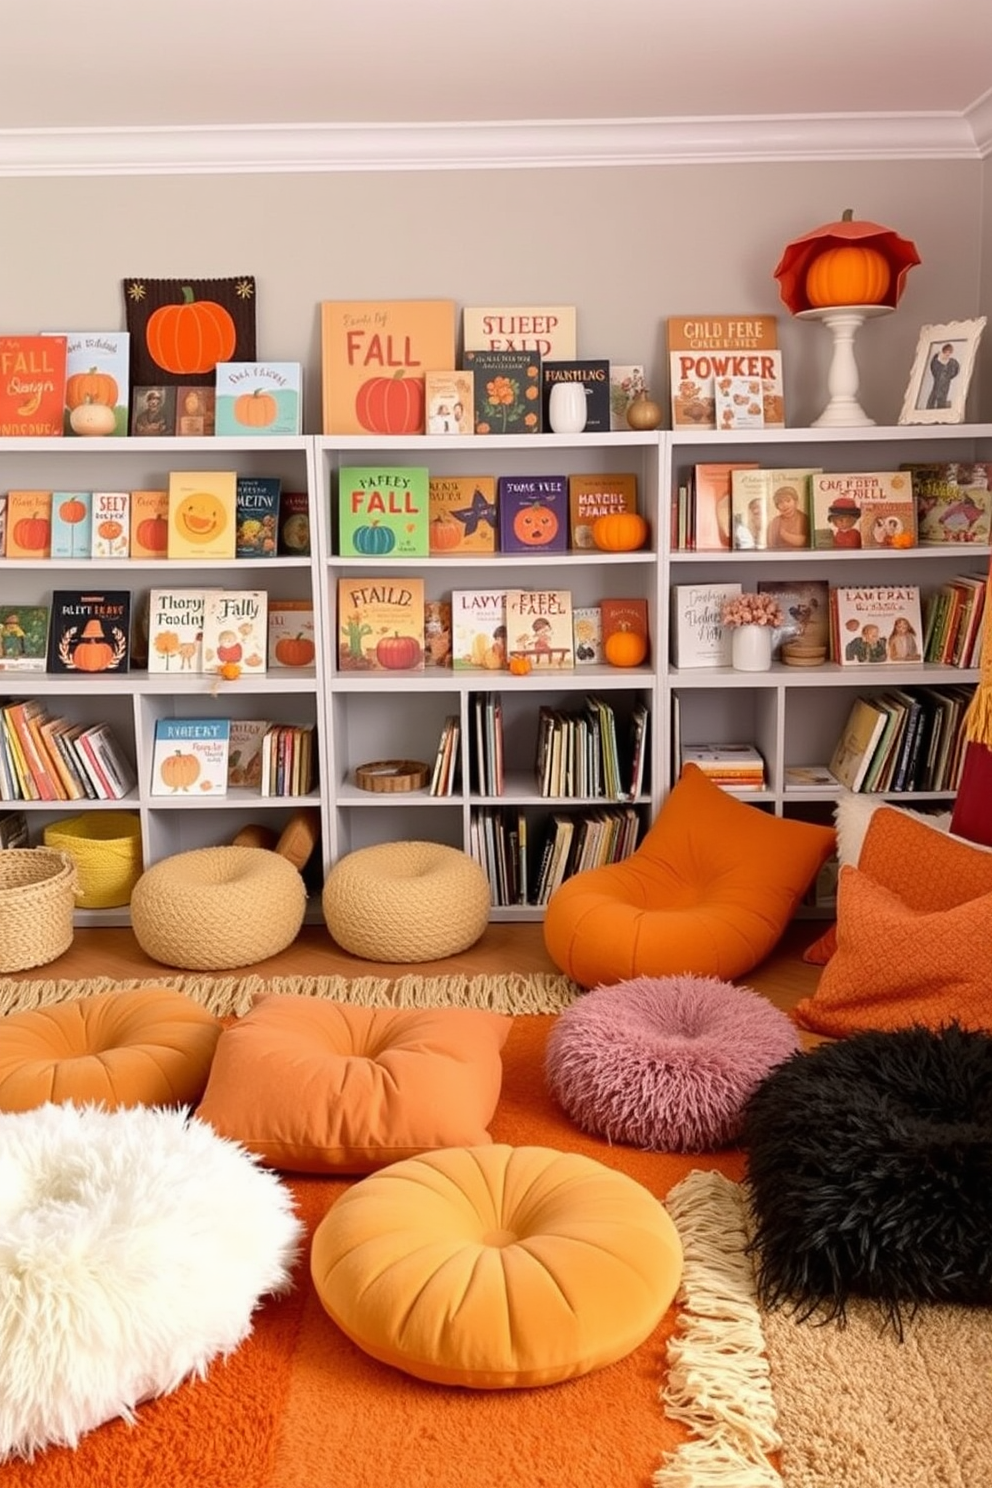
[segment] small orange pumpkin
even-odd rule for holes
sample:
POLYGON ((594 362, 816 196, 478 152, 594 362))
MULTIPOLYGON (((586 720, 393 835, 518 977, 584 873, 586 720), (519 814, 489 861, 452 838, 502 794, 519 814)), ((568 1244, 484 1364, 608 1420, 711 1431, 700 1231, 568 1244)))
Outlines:
POLYGON ((112 409, 116 405, 119 391, 117 382, 110 374, 101 372, 95 367, 88 371, 74 374, 67 379, 65 398, 66 406, 71 410, 87 403, 102 405, 112 409))
POLYGON ((168 523, 165 517, 156 516, 143 519, 138 525, 137 536, 139 543, 149 552, 155 554, 163 554, 167 553, 168 531, 168 523))
POLYGON ((315 643, 308 637, 302 634, 295 636, 285 636, 278 641, 275 648, 275 656, 285 667, 306 667, 312 664, 315 658, 315 643))
POLYGON ((643 663, 647 655, 647 639, 633 630, 620 630, 609 636, 604 643, 604 655, 609 664, 621 668, 635 667, 643 663))
POLYGON ((230 661, 226 661, 219 667, 219 675, 225 680, 233 681, 238 679, 241 675, 242 668, 238 662, 230 661))
POLYGON ((267 427, 276 421, 278 408, 275 398, 263 389, 258 389, 251 393, 246 393, 237 398, 234 405, 234 417, 237 422, 248 427, 267 427))
POLYGON ((592 535, 595 546, 601 550, 614 552, 633 551, 640 549, 648 539, 648 522, 637 512, 617 512, 602 515, 596 518, 592 525, 592 535))
POLYGON ((874 248, 852 244, 828 249, 814 258, 807 272, 806 281, 806 296, 814 308, 850 305, 874 305, 882 302, 891 282, 891 272, 885 256, 874 248))
POLYGON ((515 655, 510 657, 509 664, 509 671, 512 675, 521 676, 529 675, 532 669, 530 660, 525 656, 519 656, 515 655))

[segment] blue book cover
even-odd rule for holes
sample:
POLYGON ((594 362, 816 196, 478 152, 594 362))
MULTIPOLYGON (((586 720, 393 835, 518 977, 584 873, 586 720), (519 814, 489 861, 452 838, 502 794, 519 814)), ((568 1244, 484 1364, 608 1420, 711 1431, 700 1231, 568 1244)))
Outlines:
POLYGON ((152 765, 151 794, 157 796, 184 796, 201 798, 206 795, 219 796, 227 793, 230 738, 230 719, 160 718, 156 720, 152 765))
POLYGON ((92 522, 92 492, 53 492, 51 522, 51 558, 89 558, 91 554, 92 522))
POLYGON ((215 434, 240 437, 294 435, 302 432, 302 371, 300 362, 218 362, 216 371, 215 434))
POLYGON ((498 478, 497 497, 501 552, 535 556, 567 552, 569 535, 568 477, 553 476, 502 476, 498 478))

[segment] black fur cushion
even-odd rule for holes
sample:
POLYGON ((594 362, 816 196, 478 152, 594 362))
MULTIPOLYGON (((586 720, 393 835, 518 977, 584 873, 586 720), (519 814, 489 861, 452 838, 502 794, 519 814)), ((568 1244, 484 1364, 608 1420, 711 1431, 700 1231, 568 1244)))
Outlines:
POLYGON ((992 1037, 952 1025, 938 1032, 922 1028, 866 1033, 789 1057, 759 1084, 744 1109, 743 1137, 748 1159, 748 1187, 755 1223, 753 1246, 759 1295, 766 1306, 792 1305, 804 1318, 821 1311, 840 1319, 852 1294, 878 1301, 900 1332, 903 1307, 939 1301, 992 1304, 992 1037))

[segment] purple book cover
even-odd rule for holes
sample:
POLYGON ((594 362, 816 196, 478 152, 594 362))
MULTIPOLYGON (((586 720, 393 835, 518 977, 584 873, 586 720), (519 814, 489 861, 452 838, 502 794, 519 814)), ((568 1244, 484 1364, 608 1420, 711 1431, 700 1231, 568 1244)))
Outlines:
POLYGON ((497 501, 499 520, 500 552, 539 556, 550 552, 561 553, 568 551, 568 477, 563 476, 500 476, 498 482, 497 501))

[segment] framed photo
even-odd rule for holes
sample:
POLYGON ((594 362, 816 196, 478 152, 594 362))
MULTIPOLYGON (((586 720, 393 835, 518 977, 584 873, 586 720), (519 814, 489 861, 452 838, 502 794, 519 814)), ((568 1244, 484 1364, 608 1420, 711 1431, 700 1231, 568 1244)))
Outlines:
POLYGON ((981 335, 986 323, 986 316, 977 319, 922 327, 909 383, 898 424, 951 424, 963 422, 967 395, 981 335))

